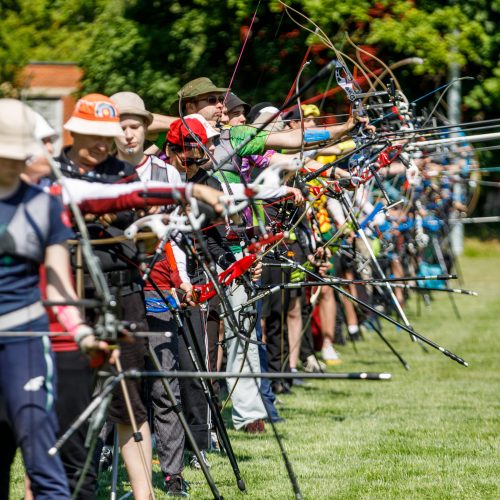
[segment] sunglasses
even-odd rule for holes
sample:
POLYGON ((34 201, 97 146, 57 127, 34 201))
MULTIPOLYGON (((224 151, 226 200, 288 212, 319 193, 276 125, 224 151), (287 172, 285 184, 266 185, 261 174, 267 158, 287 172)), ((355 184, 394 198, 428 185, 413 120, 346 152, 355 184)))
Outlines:
POLYGON ((197 102, 203 101, 207 101, 210 105, 215 105, 218 103, 224 103, 225 98, 225 94, 218 95, 220 96, 211 95, 198 99, 197 98, 197 102))
POLYGON ((182 146, 177 145, 169 144, 170 150, 173 152, 179 153, 188 150, 186 151, 191 151, 199 149, 199 146, 196 144, 190 145, 192 144, 185 144, 182 146))
POLYGON ((184 166, 188 167, 196 165, 197 166, 201 166, 207 163, 209 160, 205 158, 196 159, 190 158, 183 158, 182 162, 184 166))

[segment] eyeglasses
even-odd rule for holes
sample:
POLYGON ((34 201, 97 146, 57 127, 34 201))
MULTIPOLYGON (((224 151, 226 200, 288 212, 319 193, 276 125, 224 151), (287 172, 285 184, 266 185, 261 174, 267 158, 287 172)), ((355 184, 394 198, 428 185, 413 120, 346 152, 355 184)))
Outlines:
POLYGON ((224 103, 225 98, 225 94, 222 94, 218 96, 214 95, 211 95, 197 99, 197 102, 203 101, 207 101, 210 105, 215 105, 218 103, 224 103))

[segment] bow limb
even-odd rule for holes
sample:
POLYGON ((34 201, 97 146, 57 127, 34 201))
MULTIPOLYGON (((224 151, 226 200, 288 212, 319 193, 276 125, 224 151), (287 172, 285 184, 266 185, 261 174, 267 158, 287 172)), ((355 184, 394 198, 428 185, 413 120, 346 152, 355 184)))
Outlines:
POLYGON ((267 249, 261 254, 257 257, 256 262, 262 260, 265 256, 271 252, 279 245, 283 242, 284 238, 294 230, 300 223, 306 215, 308 210, 312 207, 314 203, 322 194, 317 194, 313 197, 309 196, 310 200, 306 201, 306 206, 303 212, 299 217, 295 223, 287 230, 289 231, 284 232, 280 239, 275 242, 267 249))
MULTIPOLYGON (((356 51, 356 57, 358 61, 360 66, 363 68, 374 77, 378 85, 382 88, 384 88, 384 85, 382 79, 370 70, 362 60, 360 54, 366 55, 380 63, 384 68, 386 72, 390 72, 391 77, 395 78, 389 67, 374 55, 363 49, 353 42, 348 33, 346 31, 345 36, 347 41, 356 51)), ((375 87, 370 83, 371 88, 375 91, 375 87)), ((397 85, 399 91, 400 89, 399 81, 397 85)), ((395 83, 397 80, 395 79, 395 83)))
POLYGON ((286 4, 281 0, 279 2, 285 9, 285 11, 290 19, 297 25, 301 28, 318 37, 322 41, 325 46, 334 50, 333 44, 323 30, 307 16, 301 12, 286 4), (300 16, 315 27, 314 31, 310 29, 303 25, 294 18, 290 13, 290 11, 300 16))
MULTIPOLYGON (((252 266, 256 259, 256 255, 252 254, 246 256, 241 259, 234 262, 226 269, 218 275, 218 283, 223 286, 229 286, 233 281, 241 276, 252 266)), ((201 285, 194 285, 193 289, 198 296, 196 301, 199 303, 205 302, 216 295, 215 287, 213 283, 208 283, 201 285)))
MULTIPOLYGON (((302 96, 298 95, 297 100, 297 104, 300 118, 301 132, 301 143, 299 160, 301 165, 303 163, 303 159, 305 146, 304 134, 305 132, 303 111, 301 105, 301 97, 302 96)), ((299 88, 301 75, 304 70, 306 66, 310 64, 310 61, 305 61, 300 69, 297 77, 295 86, 296 90, 296 94, 299 94, 299 88)))

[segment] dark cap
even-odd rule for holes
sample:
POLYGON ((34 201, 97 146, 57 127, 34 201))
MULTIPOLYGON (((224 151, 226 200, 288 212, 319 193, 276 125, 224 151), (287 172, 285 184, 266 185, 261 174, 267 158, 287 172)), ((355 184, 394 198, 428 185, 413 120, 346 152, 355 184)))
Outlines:
POLYGON ((261 110, 267 107, 274 107, 274 104, 270 102, 262 102, 252 106, 247 116, 247 119, 249 123, 253 123, 260 113, 261 110))
POLYGON ((246 115, 249 113, 250 109, 250 105, 247 103, 241 100, 238 96, 231 92, 229 93, 228 93, 225 105, 228 111, 229 112, 238 106, 243 106, 244 110, 244 114, 246 115))
MULTIPOLYGON (((204 94, 213 93, 223 93, 227 92, 228 88, 217 87, 208 77, 200 77, 185 84, 176 94, 183 100, 187 100, 204 94)), ((170 106, 170 113, 177 116, 179 112, 179 100, 175 100, 170 106)))
POLYGON ((298 106, 294 106, 294 108, 293 108, 284 115, 283 118, 286 121, 295 121, 300 120, 300 112, 298 106))

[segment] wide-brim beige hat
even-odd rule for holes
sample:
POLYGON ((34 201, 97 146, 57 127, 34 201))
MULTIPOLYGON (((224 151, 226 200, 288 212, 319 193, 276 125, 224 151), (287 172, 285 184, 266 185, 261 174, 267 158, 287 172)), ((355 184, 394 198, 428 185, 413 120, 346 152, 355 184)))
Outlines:
POLYGON ((7 99, 0 99, 0 157, 17 160, 24 160, 31 156, 44 155, 44 150, 42 144, 35 138, 36 116, 35 112, 21 101, 5 98, 7 99))
POLYGON ((123 119, 123 115, 130 115, 142 117, 146 122, 148 127, 153 121, 153 114, 146 110, 145 104, 142 98, 136 93, 123 91, 125 92, 114 93, 110 98, 117 104, 120 111, 120 115, 123 119))
POLYGON ((91 135, 103 137, 122 137, 124 133, 120 125, 120 115, 118 106, 109 97, 99 94, 88 94, 77 101, 71 117, 65 124, 64 128, 71 132, 84 135, 91 135))

